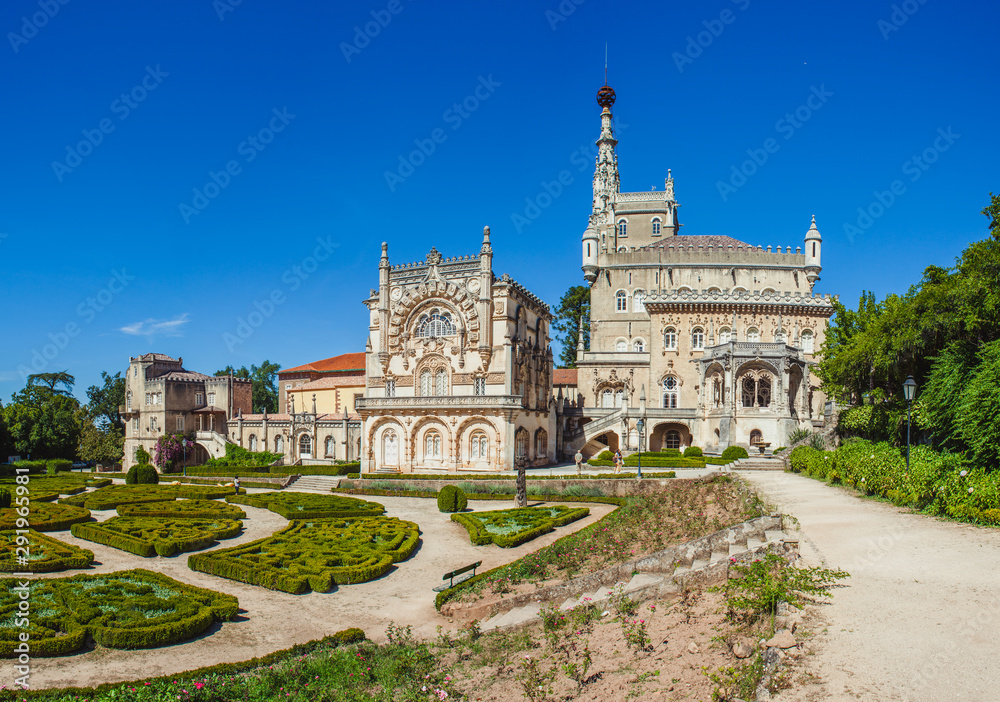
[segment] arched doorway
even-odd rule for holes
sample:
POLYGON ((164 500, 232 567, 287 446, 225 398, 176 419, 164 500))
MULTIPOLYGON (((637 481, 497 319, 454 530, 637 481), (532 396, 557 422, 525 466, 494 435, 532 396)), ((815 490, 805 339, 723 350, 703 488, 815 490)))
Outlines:
POLYGON ((665 422, 656 425, 650 434, 648 446, 650 451, 662 451, 668 449, 682 449, 692 445, 692 436, 688 426, 675 422, 665 422))

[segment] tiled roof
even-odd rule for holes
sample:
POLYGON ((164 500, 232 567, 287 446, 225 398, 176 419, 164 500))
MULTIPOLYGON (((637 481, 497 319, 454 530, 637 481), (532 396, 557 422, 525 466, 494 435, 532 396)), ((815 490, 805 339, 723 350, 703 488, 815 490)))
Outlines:
POLYGON ((578 382, 578 369, 553 369, 553 385, 569 385, 576 386, 578 382))
POLYGON ((338 375, 331 377, 324 377, 289 389, 288 392, 305 392, 309 391, 354 386, 364 386, 366 375, 361 373, 346 375, 338 375))
POLYGON ((139 360, 146 361, 158 361, 179 362, 179 359, 175 359, 169 356, 164 354, 154 353, 148 353, 139 357, 139 360))
MULTIPOLYGON (((317 421, 338 421, 343 419, 343 412, 339 413, 330 413, 317 415, 317 421)), ((283 421, 288 422, 292 419, 289 414, 268 413, 267 417, 268 421, 283 421)), ((261 421, 263 418, 263 414, 243 414, 241 418, 245 421, 261 421)), ((349 420, 354 421, 359 420, 361 416, 356 413, 348 413, 349 420)), ((232 422, 236 421, 236 418, 228 420, 232 422)))
POLYGON ((214 376, 209 376, 198 372, 183 370, 178 371, 171 371, 155 377, 156 380, 161 380, 182 381, 186 382, 211 380, 214 376))
POLYGON ((226 411, 224 409, 209 405, 209 406, 202 407, 195 410, 191 413, 207 414, 216 413, 225 413, 226 411))
POLYGON ((280 371, 279 376, 293 372, 316 372, 325 373, 351 371, 359 371, 363 373, 365 369, 365 352, 344 354, 280 371))
POLYGON ((717 247, 722 246, 749 246, 746 243, 731 237, 723 235, 677 235, 676 237, 668 238, 663 241, 667 246, 675 242, 679 245, 694 245, 713 246, 717 247))

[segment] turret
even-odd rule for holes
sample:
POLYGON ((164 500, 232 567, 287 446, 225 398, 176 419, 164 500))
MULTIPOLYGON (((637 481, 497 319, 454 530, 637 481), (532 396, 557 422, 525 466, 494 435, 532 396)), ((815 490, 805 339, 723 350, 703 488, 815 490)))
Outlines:
POLYGON ((582 239, 582 258, 583 262, 582 269, 586 280, 592 285, 596 280, 599 268, 598 263, 598 254, 599 240, 596 228, 590 225, 584 233, 582 239))
POLYGON ((805 268, 806 278, 809 284, 810 292, 812 292, 815 282, 820 279, 819 273, 822 269, 821 264, 821 246, 822 242, 821 235, 816 226, 815 216, 813 215, 811 225, 805 236, 805 268))

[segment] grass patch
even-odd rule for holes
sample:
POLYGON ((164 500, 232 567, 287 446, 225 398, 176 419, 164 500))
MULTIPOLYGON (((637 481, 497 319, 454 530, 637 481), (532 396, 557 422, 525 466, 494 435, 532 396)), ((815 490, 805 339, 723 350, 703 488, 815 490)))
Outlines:
POLYGON ((517 546, 552 531, 555 527, 564 525, 585 517, 589 515, 589 509, 554 506, 467 513, 456 513, 451 516, 451 520, 460 523, 467 529, 472 543, 476 545, 494 544, 501 547, 508 548, 517 546))
POLYGON ((145 557, 156 555, 167 557, 182 552, 199 550, 212 544, 217 540, 235 537, 242 531, 242 521, 227 519, 160 518, 152 517, 118 516, 99 523, 85 523, 73 525, 72 534, 76 537, 122 550, 145 557))
POLYGON ((44 573, 88 567, 94 559, 93 552, 61 541, 30 529, 26 535, 18 535, 15 530, 0 531, 0 572, 19 572, 44 573), (27 555, 27 563, 19 563, 17 557, 27 555))
POLYGON ((344 517, 377 516, 383 514, 385 510, 381 504, 342 496, 295 492, 278 491, 251 495, 229 496, 227 502, 267 509, 289 519, 310 519, 344 517))

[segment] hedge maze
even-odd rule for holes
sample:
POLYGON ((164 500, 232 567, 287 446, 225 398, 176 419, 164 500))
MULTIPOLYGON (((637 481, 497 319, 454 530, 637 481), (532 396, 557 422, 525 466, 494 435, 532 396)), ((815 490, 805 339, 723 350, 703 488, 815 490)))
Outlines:
POLYGON ((94 559, 93 552, 61 541, 32 530, 25 535, 18 535, 15 530, 0 531, 0 572, 19 572, 44 573, 88 567, 94 559), (18 563, 17 558, 27 553, 28 564, 18 563))
POLYGON ((243 545, 189 556, 187 565, 194 570, 297 595, 309 591, 326 592, 335 584, 355 584, 378 578, 390 570, 392 564, 408 558, 419 543, 419 529, 415 523, 383 516, 351 518, 326 518, 293 520, 288 527, 269 537, 243 545))
POLYGON ((288 519, 310 519, 376 516, 383 514, 385 510, 381 504, 342 496, 295 492, 268 492, 250 495, 229 495, 226 502, 268 509, 288 519))
POLYGON ((494 544, 501 547, 508 548, 517 546, 552 531, 555 527, 564 525, 585 517, 589 515, 589 509, 554 506, 452 514, 451 519, 463 525, 468 531, 471 542, 475 545, 483 545, 494 544))
POLYGON ((120 516, 183 518, 225 519, 246 519, 246 513, 237 506, 213 500, 177 500, 172 501, 145 503, 128 503, 117 506, 117 511, 120 516))
POLYGON ((233 489, 215 486, 173 485, 111 485, 94 491, 63 498, 58 501, 62 504, 73 505, 96 511, 114 509, 119 505, 124 504, 159 502, 182 499, 213 500, 233 495, 233 489))
POLYGON ((74 524, 90 520, 91 514, 87 509, 77 506, 32 501, 26 506, 0 509, 0 530, 7 530, 29 528, 39 531, 59 531, 68 529, 74 524))
POLYGON ((32 657, 66 655, 80 648, 88 636, 102 646, 120 649, 152 648, 186 640, 203 632, 215 622, 231 620, 239 610, 237 597, 184 584, 161 574, 141 569, 107 574, 33 580, 28 584, 29 596, 22 600, 19 580, 12 578, 0 579, 0 657, 13 659, 20 632, 29 632, 32 657))
POLYGON ((118 516, 99 523, 84 523, 72 525, 72 534, 79 538, 106 545, 144 557, 159 556, 171 556, 177 553, 202 549, 221 539, 233 538, 242 532, 242 521, 227 519, 160 518, 129 516, 118 516))

